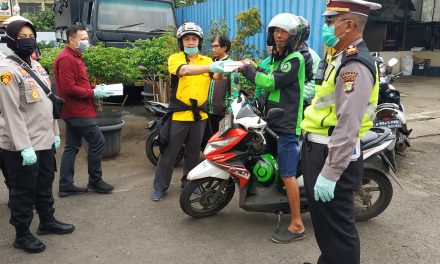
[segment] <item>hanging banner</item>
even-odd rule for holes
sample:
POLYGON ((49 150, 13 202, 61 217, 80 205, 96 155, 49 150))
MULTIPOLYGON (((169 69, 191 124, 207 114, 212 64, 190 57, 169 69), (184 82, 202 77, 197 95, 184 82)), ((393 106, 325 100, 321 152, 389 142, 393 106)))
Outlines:
POLYGON ((0 0, 0 21, 2 22, 11 17, 12 15, 12 5, 11 0, 0 0))

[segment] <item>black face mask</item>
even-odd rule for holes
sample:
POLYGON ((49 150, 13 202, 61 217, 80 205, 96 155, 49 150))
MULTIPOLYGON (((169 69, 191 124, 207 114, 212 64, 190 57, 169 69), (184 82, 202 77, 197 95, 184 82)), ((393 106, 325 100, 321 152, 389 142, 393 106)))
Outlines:
POLYGON ((36 49, 37 48, 37 44, 35 39, 33 38, 25 38, 23 39, 18 39, 16 40, 17 46, 16 54, 20 57, 24 59, 30 57, 36 49))

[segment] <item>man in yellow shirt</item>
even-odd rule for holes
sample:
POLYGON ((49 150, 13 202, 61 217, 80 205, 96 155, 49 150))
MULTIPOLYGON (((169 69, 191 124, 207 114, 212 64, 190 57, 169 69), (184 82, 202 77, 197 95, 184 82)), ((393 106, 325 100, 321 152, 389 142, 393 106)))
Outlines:
POLYGON ((181 52, 171 55, 168 60, 168 69, 171 75, 171 97, 169 106, 170 114, 162 124, 160 135, 160 141, 162 145, 161 151, 156 170, 154 182, 154 189, 151 195, 151 199, 156 202, 162 200, 170 184, 172 174, 177 156, 183 145, 185 145, 184 154, 184 173, 181 182, 181 188, 183 188, 186 182, 186 175, 199 163, 200 147, 207 122, 207 103, 209 88, 211 77, 217 79, 222 77, 212 73, 223 73, 223 61, 212 62, 211 58, 199 54, 202 47, 203 37, 203 31, 196 23, 188 22, 182 25, 177 31, 177 38, 179 47, 181 52))

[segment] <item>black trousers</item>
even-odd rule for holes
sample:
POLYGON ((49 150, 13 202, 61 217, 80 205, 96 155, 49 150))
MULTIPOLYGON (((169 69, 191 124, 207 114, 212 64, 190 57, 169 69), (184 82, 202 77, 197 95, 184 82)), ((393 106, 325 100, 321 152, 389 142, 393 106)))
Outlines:
POLYGON ((6 168, 4 162, 3 153, 2 155, 3 149, 0 149, 0 167, 5 180, 6 181, 4 181, 8 189, 10 189, 10 186, 8 180, 6 168))
POLYGON ((201 144, 205 130, 207 120, 203 120, 201 121, 189 121, 185 122, 179 121, 171 121, 170 132, 170 138, 168 144, 164 149, 159 158, 156 170, 154 182, 154 190, 163 192, 169 188, 176 159, 183 145, 185 145, 184 152, 184 175, 183 173, 182 181, 186 180, 186 176, 193 168, 199 164, 200 160, 200 156, 201 144))
POLYGON ((20 151, 11 151, 3 150, 3 156, 11 189, 9 193, 9 203, 11 214, 10 223, 19 231, 24 231, 28 230, 33 218, 33 204, 40 215, 46 215, 48 211, 52 211, 54 201, 52 191, 54 176, 55 164, 54 149, 46 150, 36 151, 37 159, 37 163, 30 166, 23 166, 20 151))
POLYGON ((65 120, 66 128, 66 141, 64 151, 61 160, 59 185, 61 189, 68 187, 74 183, 74 171, 76 156, 82 145, 82 137, 86 140, 89 146, 88 151, 88 166, 89 182, 98 182, 102 177, 101 159, 105 141, 104 137, 95 118, 70 118, 65 120))
POLYGON ((321 255, 318 260, 318 264, 360 264, 360 243, 358 234, 355 226, 354 207, 354 193, 359 187, 361 183, 363 175, 363 161, 362 156, 356 161, 352 161, 342 175, 335 188, 335 198, 330 202, 315 201, 314 196, 314 187, 318 176, 322 169, 328 154, 328 149, 326 145, 319 144, 307 141, 304 141, 301 152, 301 158, 306 192, 316 239, 319 247, 321 251, 321 255))

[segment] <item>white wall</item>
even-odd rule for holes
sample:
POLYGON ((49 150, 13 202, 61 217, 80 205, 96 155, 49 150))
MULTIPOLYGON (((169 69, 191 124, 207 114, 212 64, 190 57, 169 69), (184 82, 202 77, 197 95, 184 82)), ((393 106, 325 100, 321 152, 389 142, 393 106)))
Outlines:
MULTIPOLYGON (((423 62, 423 60, 428 59, 430 60, 430 66, 435 67, 440 67, 440 52, 428 51, 419 51, 415 52, 411 51, 396 51, 398 52, 390 51, 383 51, 379 53, 383 56, 385 62, 392 58, 396 58, 400 61, 399 62, 396 66, 393 67, 393 73, 396 73, 400 71, 401 67, 400 63, 401 61, 401 57, 405 55, 409 55, 413 56, 414 64, 417 64, 423 62)), ((372 53, 374 52, 369 52, 372 53)))

